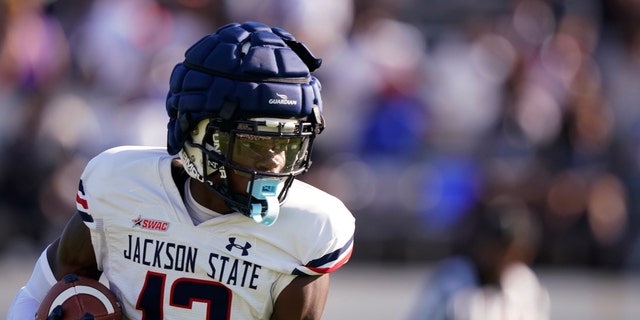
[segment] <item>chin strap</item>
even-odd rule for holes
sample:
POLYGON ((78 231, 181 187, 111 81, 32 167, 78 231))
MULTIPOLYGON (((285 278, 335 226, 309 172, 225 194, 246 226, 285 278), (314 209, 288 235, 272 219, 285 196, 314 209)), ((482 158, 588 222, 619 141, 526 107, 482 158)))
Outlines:
POLYGON ((272 225, 276 220, 279 214, 280 206, 278 195, 284 184, 284 181, 277 179, 255 179, 252 187, 250 183, 247 192, 251 192, 251 196, 261 201, 258 203, 251 203, 249 215, 255 222, 268 226, 272 225))

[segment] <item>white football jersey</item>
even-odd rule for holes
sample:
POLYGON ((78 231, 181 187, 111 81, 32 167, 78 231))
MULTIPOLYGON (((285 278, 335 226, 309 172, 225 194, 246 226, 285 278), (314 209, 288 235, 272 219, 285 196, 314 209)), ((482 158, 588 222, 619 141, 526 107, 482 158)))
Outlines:
POLYGON ((138 147, 119 147, 107 151, 92 159, 82 174, 77 197, 77 208, 90 231, 98 266, 121 302, 126 315, 130 319, 156 320, 163 319, 269 319, 274 303, 280 292, 299 274, 317 275, 332 272, 344 264, 351 255, 354 230, 354 217, 339 199, 297 180, 290 189, 286 202, 282 205, 278 219, 272 226, 266 227, 239 213, 226 214, 196 225, 192 222, 171 173, 172 157, 162 148, 138 147))

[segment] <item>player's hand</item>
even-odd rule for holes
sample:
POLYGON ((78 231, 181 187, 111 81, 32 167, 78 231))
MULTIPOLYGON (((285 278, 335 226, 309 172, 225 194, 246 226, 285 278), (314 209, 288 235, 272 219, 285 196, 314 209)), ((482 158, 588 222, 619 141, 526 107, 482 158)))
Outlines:
POLYGON ((48 314, 47 320, 62 320, 63 318, 63 310, 61 305, 59 305, 55 307, 49 315, 48 314))
MULTIPOLYGON (((61 305, 57 305, 52 311, 49 315, 48 314, 47 320, 62 320, 63 318, 63 310, 61 305)), ((86 313, 80 320, 95 320, 94 316, 90 313, 86 313)))

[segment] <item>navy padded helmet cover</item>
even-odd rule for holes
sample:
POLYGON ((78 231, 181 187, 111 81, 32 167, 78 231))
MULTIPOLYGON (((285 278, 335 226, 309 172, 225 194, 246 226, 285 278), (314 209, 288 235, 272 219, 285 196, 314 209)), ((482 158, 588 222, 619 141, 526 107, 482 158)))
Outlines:
POLYGON ((219 117, 221 109, 228 103, 235 104, 236 115, 243 118, 254 117, 304 118, 311 115, 314 103, 322 112, 322 103, 320 95, 321 85, 300 57, 283 40, 295 40, 291 34, 279 28, 273 28, 257 22, 246 22, 242 24, 234 23, 219 28, 215 33, 205 36, 186 51, 185 60, 174 67, 170 79, 170 87, 166 101, 166 109, 169 116, 167 148, 170 154, 178 153, 191 129, 202 119, 219 117))

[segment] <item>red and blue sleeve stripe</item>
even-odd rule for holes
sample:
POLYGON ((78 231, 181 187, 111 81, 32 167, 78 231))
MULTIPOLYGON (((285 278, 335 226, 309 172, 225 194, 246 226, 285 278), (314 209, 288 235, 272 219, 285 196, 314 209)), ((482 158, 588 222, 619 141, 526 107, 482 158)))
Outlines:
POLYGON ((315 259, 306 264, 295 269, 291 274, 298 275, 320 275, 330 273, 336 270, 346 263, 351 256, 353 249, 353 236, 344 246, 317 259, 315 259))
POLYGON ((87 212, 89 208, 89 207, 88 203, 86 199, 86 193, 85 195, 83 184, 81 179, 78 187, 78 191, 76 195, 76 207, 78 212, 82 218, 83 221, 88 222, 93 222, 93 217, 87 212))

